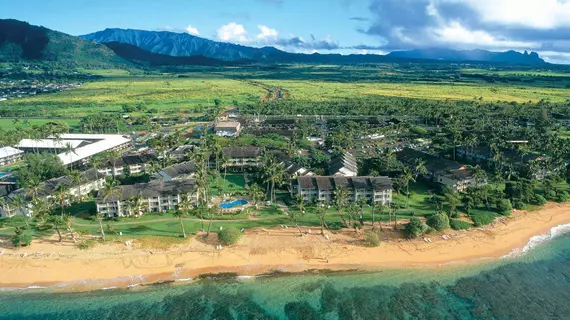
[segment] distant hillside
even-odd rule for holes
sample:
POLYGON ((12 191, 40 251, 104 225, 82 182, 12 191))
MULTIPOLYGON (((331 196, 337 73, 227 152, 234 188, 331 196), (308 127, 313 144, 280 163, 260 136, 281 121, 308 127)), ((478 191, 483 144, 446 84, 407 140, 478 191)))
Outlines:
POLYGON ((72 67, 100 68, 124 66, 130 64, 118 56, 111 50, 104 45, 84 40, 80 38, 55 31, 42 27, 30 25, 28 23, 10 19, 4 20, 0 19, 0 62, 8 62, 31 61, 54 63, 65 66, 72 67))
POLYGON ((533 52, 529 54, 525 51, 524 54, 515 51, 499 52, 492 52, 484 50, 467 50, 459 51, 455 50, 434 48, 435 49, 419 49, 408 51, 396 51, 389 54, 386 56, 395 58, 418 59, 443 60, 448 61, 480 61, 501 63, 522 64, 543 64, 546 62, 540 58, 537 53, 533 52))
POLYGON ((203 65, 207 66, 214 65, 220 65, 224 63, 223 61, 202 56, 198 56, 178 57, 153 53, 148 51, 146 51, 133 45, 116 42, 109 42, 104 44, 119 56, 126 60, 130 61, 137 64, 141 64, 153 66, 172 66, 195 65, 203 65))
POLYGON ((185 56, 202 56, 227 61, 254 60, 259 61, 266 60, 280 50, 272 48, 269 50, 242 46, 228 43, 218 42, 198 37, 184 33, 146 31, 127 29, 105 29, 105 30, 81 36, 80 37, 84 39, 101 43, 116 42, 129 44, 153 53, 178 57, 185 56))

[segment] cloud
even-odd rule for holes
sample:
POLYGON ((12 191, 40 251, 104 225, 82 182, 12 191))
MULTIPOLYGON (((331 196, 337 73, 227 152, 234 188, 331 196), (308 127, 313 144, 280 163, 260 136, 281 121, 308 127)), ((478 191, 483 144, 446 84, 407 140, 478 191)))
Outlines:
POLYGON ((461 49, 469 49, 478 48, 496 50, 513 49, 556 52, 570 52, 570 0, 558 0, 524 1, 518 0, 370 0, 368 8, 372 18, 367 26, 359 27, 356 31, 376 37, 381 44, 382 49, 389 50, 434 47, 447 47, 461 49))
POLYGON ((227 42, 247 43, 251 41, 250 40, 245 29, 243 25, 231 22, 227 24, 220 27, 217 31, 217 35, 218 39, 227 42))
POLYGON ((259 30, 260 28, 260 32, 257 36, 258 39, 266 40, 271 39, 277 38, 278 37, 278 33, 276 29, 272 29, 264 25, 258 25, 259 30))
POLYGON ((298 52, 312 52, 315 50, 333 50, 341 48, 338 43, 332 40, 330 36, 324 39, 317 39, 314 35, 310 35, 310 39, 305 39, 299 36, 291 35, 288 37, 280 37, 279 32, 275 29, 269 27, 265 25, 258 25, 259 33, 254 36, 250 35, 243 25, 232 22, 220 27, 217 32, 217 38, 222 41, 241 44, 246 44, 252 46, 274 46, 280 49, 298 52))
POLYGON ((185 29, 187 33, 194 35, 200 35, 200 34, 197 28, 194 27, 190 25, 187 25, 189 26, 185 29))
POLYGON ((370 19, 365 17, 352 17, 348 19, 351 20, 362 22, 370 21, 370 19))

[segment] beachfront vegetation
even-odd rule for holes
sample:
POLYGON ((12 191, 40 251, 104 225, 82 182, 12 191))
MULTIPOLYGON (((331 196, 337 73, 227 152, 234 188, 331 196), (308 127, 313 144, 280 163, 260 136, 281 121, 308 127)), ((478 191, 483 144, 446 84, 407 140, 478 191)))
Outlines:
POLYGON ((234 228, 223 228, 223 229, 219 231, 217 235, 220 242, 225 245, 231 245, 236 243, 240 240, 243 235, 240 231, 234 228))
POLYGON ((449 222, 450 226, 453 230, 467 230, 471 229, 471 225, 469 222, 461 220, 453 219, 452 218, 449 222))

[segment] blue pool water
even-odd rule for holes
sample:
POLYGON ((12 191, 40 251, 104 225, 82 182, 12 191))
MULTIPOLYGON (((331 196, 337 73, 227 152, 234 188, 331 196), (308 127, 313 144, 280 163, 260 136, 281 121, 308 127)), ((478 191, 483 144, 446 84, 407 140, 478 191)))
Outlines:
POLYGON ((219 205, 220 208, 225 209, 232 209, 232 208, 246 205, 248 202, 245 200, 235 200, 237 201, 229 202, 224 202, 220 204, 219 205))

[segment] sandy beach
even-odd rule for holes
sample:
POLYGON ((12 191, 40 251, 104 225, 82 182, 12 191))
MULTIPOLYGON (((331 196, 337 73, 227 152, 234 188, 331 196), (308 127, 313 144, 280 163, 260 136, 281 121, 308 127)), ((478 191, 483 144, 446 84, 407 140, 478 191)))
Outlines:
POLYGON ((0 246, 3 253, 0 257, 0 288, 17 288, 35 286, 61 287, 65 290, 89 290, 196 278, 203 274, 232 273, 245 276, 253 276, 277 271, 288 272, 301 272, 311 270, 369 270, 398 267, 435 267, 450 263, 482 263, 487 258, 499 258, 525 246, 533 236, 548 233, 552 227, 570 223, 570 204, 549 203, 544 209, 533 212, 520 211, 489 226, 462 232, 450 230, 444 234, 450 237, 446 240, 439 234, 430 234, 431 243, 420 240, 406 240, 386 226, 383 232, 383 243, 378 247, 367 247, 361 240, 362 236, 350 230, 329 234, 329 240, 320 235, 318 228, 312 228, 311 233, 301 236, 296 228, 286 228, 248 230, 239 244, 218 250, 216 236, 212 234, 207 242, 200 235, 168 250, 152 250, 138 248, 136 239, 129 247, 122 243, 102 244, 87 250, 80 250, 70 242, 58 243, 55 238, 35 241, 31 247, 16 250, 0 246))

